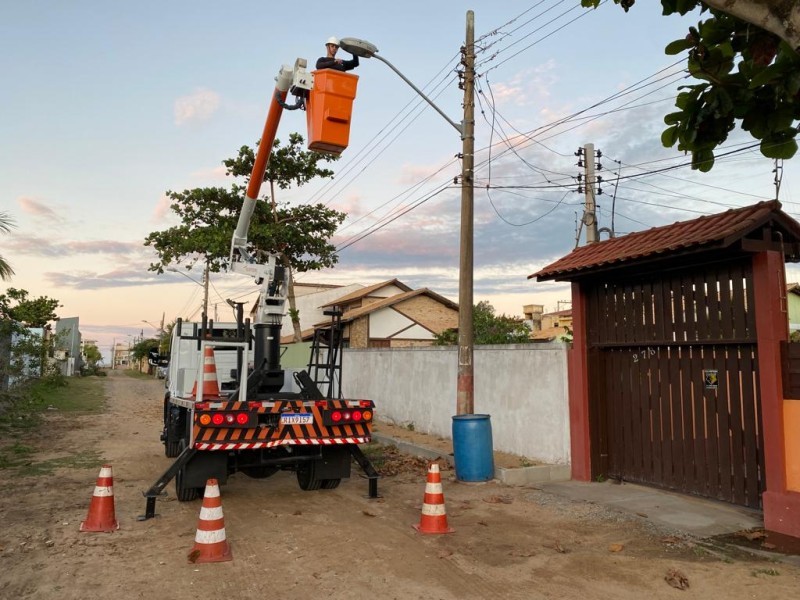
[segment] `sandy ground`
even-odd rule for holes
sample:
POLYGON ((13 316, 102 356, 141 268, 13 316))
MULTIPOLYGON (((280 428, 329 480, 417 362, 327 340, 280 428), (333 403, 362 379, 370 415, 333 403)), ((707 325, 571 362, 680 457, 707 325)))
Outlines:
POLYGON ((0 504, 0 599, 45 599, 144 598, 196 599, 303 598, 365 599, 604 598, 622 599, 699 598, 793 598, 800 587, 800 568, 706 549, 701 543, 654 529, 650 523, 590 504, 571 502, 530 487, 455 483, 449 470, 442 472, 448 522, 456 531, 447 535, 420 535, 411 526, 419 522, 425 484, 425 466, 407 460, 380 481, 381 500, 366 499, 367 484, 357 473, 335 490, 301 492, 291 472, 260 481, 237 474, 221 489, 226 529, 234 558, 232 562, 195 565, 186 560, 196 531, 200 502, 175 502, 171 483, 168 497, 157 502, 158 517, 141 523, 135 518, 145 510, 142 494, 170 464, 159 441, 162 381, 133 379, 117 373, 105 380, 109 407, 104 415, 70 417, 52 415, 45 436, 37 440, 41 456, 58 456, 93 450, 113 466, 115 505, 121 530, 108 534, 79 533, 79 524, 86 516, 98 471, 95 467, 63 469, 44 477, 4 478, 0 504))

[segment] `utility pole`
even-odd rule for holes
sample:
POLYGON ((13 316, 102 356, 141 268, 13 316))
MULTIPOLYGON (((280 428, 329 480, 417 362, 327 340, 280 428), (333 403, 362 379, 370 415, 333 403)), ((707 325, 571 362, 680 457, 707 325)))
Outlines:
POLYGON ((464 67, 464 111, 462 143, 461 208, 459 288, 458 351, 457 415, 474 414, 473 315, 473 242, 474 186, 474 66, 475 59, 474 46, 474 12, 469 10, 466 16, 466 40, 462 60, 464 67))
POLYGON ((203 280, 204 292, 203 315, 207 318, 209 290, 209 261, 207 257, 206 261, 203 280))
POLYGON ((595 187, 595 156, 594 145, 590 143, 583 146, 583 157, 585 172, 585 202, 584 223, 586 227, 586 244, 596 243, 599 239, 596 214, 595 187))

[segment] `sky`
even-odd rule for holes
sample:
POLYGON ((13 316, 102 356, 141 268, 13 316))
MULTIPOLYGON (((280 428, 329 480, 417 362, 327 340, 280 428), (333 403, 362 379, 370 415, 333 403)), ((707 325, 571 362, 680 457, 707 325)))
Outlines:
MULTIPOLYGON (((463 96, 456 73, 465 36, 467 10, 474 10, 477 55, 474 220, 474 301, 488 300, 499 313, 522 316, 522 305, 534 303, 555 311, 571 298, 568 283, 530 281, 527 277, 585 241, 576 231, 584 199, 578 192, 578 147, 591 142, 600 153, 599 226, 620 235, 776 198, 775 163, 749 148, 753 140, 737 130, 719 150, 714 170, 704 174, 689 170, 689 157, 660 143, 664 115, 672 111, 676 87, 686 84, 683 58, 663 55, 664 45, 682 36, 700 16, 662 17, 657 3, 637 3, 628 14, 608 1, 596 11, 581 9, 579 0, 479 2, 325 3, 312 0, 303 3, 150 1, 123 4, 90 0, 33 0, 0 5, 0 209, 14 221, 14 229, 0 236, 0 255, 10 262, 16 275, 0 284, 0 294, 10 287, 60 300, 59 317, 79 317, 82 338, 96 341, 107 360, 113 344, 156 335, 162 320, 198 319, 203 299, 200 270, 158 274, 147 269, 157 256, 142 244, 147 234, 177 225, 166 192, 232 184, 221 162, 259 139, 279 68, 302 56, 313 66, 329 36, 363 38, 430 97, 452 121, 461 122, 463 96)), ((334 165, 335 178, 276 193, 277 201, 325 204, 348 214, 334 239, 340 260, 333 270, 298 274, 297 282, 369 285, 396 277, 414 288, 427 287, 457 302, 461 189, 453 181, 461 174, 461 136, 382 61, 361 58, 349 147, 334 165)), ((220 321, 232 318, 224 300, 251 301, 258 289, 247 277, 212 273, 209 314, 220 321)), ((778 196, 788 214, 800 219, 800 159, 783 164, 778 196)), ((278 132, 279 140, 296 131, 305 136, 305 114, 285 111, 278 132)), ((789 281, 800 280, 800 274, 790 268, 789 281)))

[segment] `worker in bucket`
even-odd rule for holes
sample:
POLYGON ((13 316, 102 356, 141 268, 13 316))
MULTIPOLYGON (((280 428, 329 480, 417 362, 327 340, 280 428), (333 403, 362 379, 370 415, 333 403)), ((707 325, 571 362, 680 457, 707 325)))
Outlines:
POLYGON ((326 56, 318 58, 316 65, 316 69, 334 69, 340 71, 349 71, 359 66, 359 57, 354 54, 352 60, 344 60, 336 58, 336 54, 339 48, 339 40, 335 37, 330 37, 326 43, 326 56))

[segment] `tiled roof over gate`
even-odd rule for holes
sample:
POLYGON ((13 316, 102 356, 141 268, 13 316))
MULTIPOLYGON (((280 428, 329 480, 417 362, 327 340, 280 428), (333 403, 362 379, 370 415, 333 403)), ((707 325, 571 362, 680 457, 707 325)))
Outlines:
POLYGON ((567 255, 528 277, 540 280, 567 279, 603 267, 614 266, 694 248, 725 248, 771 220, 776 220, 796 238, 800 238, 800 224, 780 210, 782 205, 777 201, 766 201, 754 205, 647 230, 579 247, 567 255))

